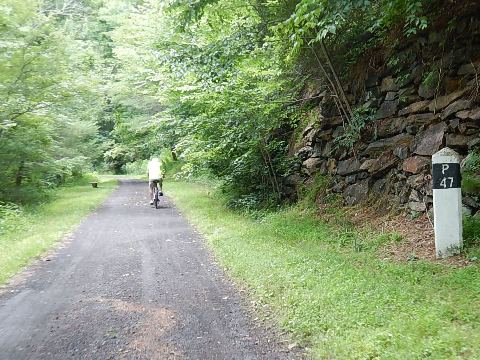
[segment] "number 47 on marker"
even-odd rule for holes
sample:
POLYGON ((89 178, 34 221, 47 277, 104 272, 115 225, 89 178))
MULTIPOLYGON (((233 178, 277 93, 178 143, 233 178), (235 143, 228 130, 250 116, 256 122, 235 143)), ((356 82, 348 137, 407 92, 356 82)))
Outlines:
POLYGON ((440 185, 444 188, 451 187, 453 186, 454 178, 455 177, 445 177, 441 180, 440 185), (447 180, 450 180, 450 184, 448 187, 447 183, 447 180))
MULTIPOLYGON (((440 185, 444 188, 451 187, 453 186, 454 178, 455 177, 445 177, 441 180, 440 185), (447 180, 450 180, 450 184, 448 187, 447 183, 447 180)), ((447 164, 442 164, 442 174, 446 174, 444 173, 449 169, 449 165, 447 164)))

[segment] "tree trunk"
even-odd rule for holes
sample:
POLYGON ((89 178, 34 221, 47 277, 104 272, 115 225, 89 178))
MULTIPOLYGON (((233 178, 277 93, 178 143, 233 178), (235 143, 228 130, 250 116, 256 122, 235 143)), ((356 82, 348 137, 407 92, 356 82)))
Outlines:
POLYGON ((349 114, 349 119, 353 119, 353 113, 348 100, 345 93, 342 85, 339 79, 336 71, 331 61, 330 57, 326 48, 323 41, 320 41, 321 47, 324 53, 324 55, 330 68, 339 90, 339 92, 342 97, 349 114))

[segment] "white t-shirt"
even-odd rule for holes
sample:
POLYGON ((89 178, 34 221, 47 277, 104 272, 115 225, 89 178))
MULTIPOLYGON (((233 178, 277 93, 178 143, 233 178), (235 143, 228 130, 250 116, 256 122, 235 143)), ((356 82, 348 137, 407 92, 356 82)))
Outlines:
POLYGON ((149 181, 156 180, 158 180, 162 178, 162 173, 160 169, 160 162, 151 160, 150 162, 149 160, 148 167, 147 166, 149 181))

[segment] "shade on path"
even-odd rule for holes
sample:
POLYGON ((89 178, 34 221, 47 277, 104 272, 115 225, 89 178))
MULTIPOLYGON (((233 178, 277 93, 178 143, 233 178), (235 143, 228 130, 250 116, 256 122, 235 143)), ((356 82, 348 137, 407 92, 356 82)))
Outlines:
POLYGON ((167 198, 162 198, 161 209, 155 209, 146 203, 146 184, 138 181, 124 181, 102 206, 84 220, 81 224, 48 260, 40 261, 13 283, 0 291, 0 359, 241 359, 290 359, 299 356, 288 351, 272 332, 254 324, 243 305, 245 301, 205 249, 201 238, 179 213, 167 198))

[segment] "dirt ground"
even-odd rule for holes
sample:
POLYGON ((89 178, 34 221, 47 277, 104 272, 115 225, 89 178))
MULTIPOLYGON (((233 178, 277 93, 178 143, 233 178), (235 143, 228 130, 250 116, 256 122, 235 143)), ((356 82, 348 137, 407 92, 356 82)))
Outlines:
POLYGON ((378 232, 395 232, 402 236, 403 241, 399 242, 392 242, 382 249, 380 255, 381 257, 397 261, 407 261, 424 260, 462 267, 472 263, 462 255, 455 256, 445 259, 436 259, 435 252, 435 243, 433 221, 426 212, 413 220, 407 213, 386 213, 379 210, 374 207, 358 207, 347 210, 348 217, 357 227, 369 227, 378 232))

